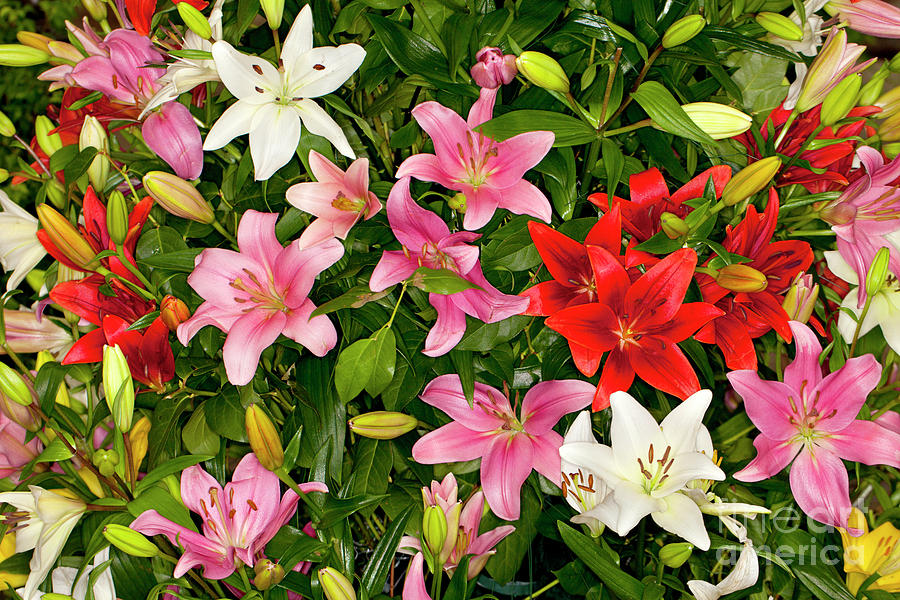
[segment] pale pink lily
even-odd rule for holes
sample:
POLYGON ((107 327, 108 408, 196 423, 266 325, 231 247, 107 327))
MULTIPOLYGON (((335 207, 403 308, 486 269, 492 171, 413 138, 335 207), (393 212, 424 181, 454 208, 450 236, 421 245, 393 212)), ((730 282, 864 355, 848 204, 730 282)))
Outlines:
POLYGON ((185 346, 203 326, 212 325, 227 333, 223 354, 228 380, 237 386, 249 383, 256 371, 260 355, 282 333, 305 347, 317 356, 323 356, 337 343, 337 332, 327 316, 309 317, 316 307, 308 296, 317 275, 341 258, 345 249, 337 240, 331 240, 311 249, 301 250, 297 241, 283 248, 274 234, 278 214, 247 210, 242 217, 237 235, 240 252, 217 248, 207 248, 197 257, 194 270, 187 281, 205 300, 192 317, 178 326, 177 336, 185 346))
POLYGON ((10 478, 13 483, 19 483, 18 475, 21 471, 22 467, 35 458, 40 452, 42 447, 40 442, 36 437, 26 442, 27 431, 19 424, 9 418, 4 413, 0 411, 0 478, 10 478))
MULTIPOLYGON (((3 309, 4 323, 7 343, 13 352, 25 354, 34 353, 46 350, 57 357, 66 353, 73 344, 72 334, 58 325, 52 320, 33 311, 23 308, 19 310, 3 309)), ((6 353, 0 348, 0 355, 6 353)))
POLYGON ((847 33, 842 29, 832 28, 819 53, 805 74, 798 96, 795 101, 790 95, 784 104, 785 108, 793 109, 797 112, 804 112, 821 104, 830 91, 845 78, 864 70, 874 62, 874 58, 856 66, 856 62, 865 50, 865 46, 847 42, 847 33))
POLYGON ((882 367, 871 355, 851 358, 838 370, 823 378, 818 359, 822 349, 814 333, 806 325, 790 321, 796 348, 795 360, 784 370, 784 382, 762 380, 755 370, 733 371, 727 375, 733 387, 742 397, 749 417, 761 432, 754 442, 758 456, 734 476, 740 481, 753 482, 771 478, 791 463, 790 486, 797 504, 810 517, 825 524, 846 528, 851 510, 848 473, 841 459, 872 465, 880 463, 900 468, 900 435, 871 421, 856 419, 858 412, 879 381, 882 367))
POLYGON ((523 178, 524 173, 540 162, 553 145, 554 133, 545 131, 536 131, 523 133, 498 143, 473 129, 492 118, 497 89, 482 88, 479 98, 471 108, 466 122, 456 112, 436 102, 425 102, 412 109, 412 115, 434 142, 435 154, 416 154, 406 159, 399 167, 396 177, 411 176, 423 181, 435 182, 451 190, 462 192, 466 197, 466 210, 463 223, 466 230, 479 229, 489 222, 498 208, 504 208, 516 214, 528 214, 549 223, 552 213, 550 203, 541 191, 523 178))
MULTIPOLYGON (((295 514, 299 496, 290 489, 281 497, 278 476, 261 466, 254 454, 250 453, 241 460, 224 490, 214 478, 197 465, 184 469, 181 478, 181 496, 185 506, 203 518, 202 535, 162 517, 155 509, 142 513, 130 527, 147 535, 161 535, 184 550, 174 569, 174 577, 180 577, 193 567, 202 565, 204 578, 221 579, 227 577, 243 564, 252 567, 262 555, 266 545, 295 514)), ((299 486, 304 493, 328 491, 324 483, 310 482, 299 486)))
POLYGON ((900 38, 900 9, 897 5, 879 0, 831 0, 825 9, 830 13, 836 14, 840 20, 846 22, 850 28, 864 34, 884 38, 900 38))
POLYGON ((417 552, 411 561, 405 578, 401 596, 402 600, 433 600, 428 592, 424 579, 424 557, 422 552, 417 552))
POLYGON ((381 210, 382 205, 374 193, 368 191, 369 181, 369 161, 365 157, 354 160, 345 172, 318 152, 311 150, 309 154, 309 166, 317 181, 298 183, 287 189, 286 196, 288 202, 297 208, 318 217, 304 230, 299 239, 299 246, 303 248, 310 247, 333 238, 346 239, 350 229, 361 219, 368 220, 381 210))
POLYGON ((464 232, 451 233, 445 222, 437 215, 418 206, 412 198, 409 190, 410 178, 404 177, 393 186, 387 201, 387 216, 394 234, 403 247, 403 251, 385 251, 370 278, 370 290, 378 292, 411 277, 417 268, 448 269, 481 289, 470 289, 447 295, 431 293, 428 300, 437 312, 437 320, 427 336, 423 353, 429 356, 439 356, 447 353, 459 342, 466 330, 465 314, 490 324, 523 312, 529 303, 527 298, 503 294, 485 279, 478 258, 480 249, 468 243, 480 238, 479 234, 464 232))
POLYGON ((437 377, 428 384, 420 397, 425 402, 447 413, 453 421, 425 435, 413 447, 412 456, 418 463, 431 464, 481 459, 481 480, 485 495, 493 512, 504 520, 517 520, 520 515, 520 489, 533 468, 557 486, 561 485, 561 465, 559 451, 564 439, 551 428, 566 414, 580 410, 591 404, 595 387, 587 382, 575 380, 544 381, 532 387, 525 395, 520 410, 521 417, 516 416, 507 397, 495 388, 476 382, 472 406, 467 401, 458 375, 449 374, 437 377))

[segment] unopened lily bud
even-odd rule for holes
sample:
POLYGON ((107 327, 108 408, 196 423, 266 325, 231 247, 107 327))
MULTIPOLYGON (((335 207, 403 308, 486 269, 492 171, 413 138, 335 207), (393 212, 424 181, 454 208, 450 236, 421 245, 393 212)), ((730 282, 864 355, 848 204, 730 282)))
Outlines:
POLYGON ((49 47, 49 43, 53 41, 50 37, 30 31, 17 31, 16 36, 17 40, 23 45, 48 53, 50 53, 49 47))
POLYGON ((109 161, 108 157, 109 147, 109 142, 106 130, 96 117, 88 115, 84 120, 79 137, 79 150, 83 151, 87 148, 96 148, 98 152, 88 168, 88 176, 93 187, 102 191, 105 187, 109 171, 109 161))
POLYGON ((892 72, 900 72, 900 52, 898 52, 891 60, 887 62, 888 69, 892 72))
POLYGON ((749 198, 767 186, 781 167, 782 161, 778 156, 772 156, 757 161, 747 166, 732 177, 723 190, 721 200, 725 206, 732 206, 749 198))
POLYGON ((553 58, 543 53, 534 51, 525 51, 516 58, 516 65, 520 73, 536 86, 549 90, 564 93, 569 93, 569 79, 560 64, 553 58))
POLYGON ((663 36, 661 44, 666 49, 671 48, 686 43, 702 31, 706 24, 706 20, 704 16, 697 14, 686 16, 674 22, 666 31, 663 36))
POLYGON ((269 559, 263 559, 256 562, 254 569, 256 576, 253 581, 254 586, 258 589, 262 591, 268 590, 279 583, 284 579, 285 573, 284 568, 279 564, 274 562, 269 559))
POLYGON ((350 581, 341 573, 332 567, 328 567, 318 570, 318 576, 321 587, 327 600, 356 600, 357 596, 350 581))
POLYGON ((856 104, 860 106, 866 106, 873 105, 880 96, 883 90, 886 79, 886 77, 881 77, 875 76, 861 87, 857 99, 856 104))
POLYGON ((452 209, 461 214, 465 214, 467 206, 467 199, 464 193, 457 193, 447 201, 448 206, 452 209))
POLYGON ((73 596, 68 595, 59 593, 44 593, 40 598, 47 600, 76 600, 73 596))
POLYGON ((441 506, 431 505, 425 508, 424 512, 422 529, 424 541, 427 548, 432 556, 438 556, 442 549, 448 533, 448 526, 446 516, 441 506))
POLYGON ((676 569, 682 566, 691 556, 693 548, 692 544, 685 542, 678 542, 664 545, 659 552, 659 560, 665 565, 670 568, 676 569))
POLYGON ((785 296, 783 303, 783 307, 790 320, 806 323, 812 315, 819 292, 819 284, 814 284, 812 275, 804 273, 798 273, 785 296))
POLYGON ((129 439, 131 447, 132 472, 136 474, 139 470, 141 464, 148 451, 148 438, 151 427, 151 423, 148 417, 143 416, 134 424, 129 433, 129 439))
POLYGON ((202 12, 187 2, 180 2, 176 5, 180 16, 187 27, 193 32, 203 39, 208 39, 212 37, 212 31, 208 19, 204 16, 202 12))
POLYGON ((786 16, 773 12, 761 12, 755 18, 756 22, 770 33, 785 40, 796 41, 801 41, 803 38, 803 31, 799 26, 786 16))
POLYGON ((251 404, 245 411, 245 428, 251 448, 262 466, 268 470, 273 471, 281 467, 284 462, 284 452, 280 438, 271 420, 261 407, 256 404, 251 404))
POLYGON ((98 0, 82 0, 82 4, 93 20, 100 22, 107 18, 107 11, 105 2, 98 0))
POLYGON ((882 142, 891 142, 900 141, 900 112, 883 120, 878 129, 879 136, 882 142))
POLYGON ((186 304, 181 300, 171 295, 166 295, 160 303, 160 316, 164 324, 168 327, 170 331, 175 332, 178 326, 190 317, 190 312, 186 304))
POLYGON ((16 132, 15 127, 11 120, 2 112, 0 112, 0 135, 6 137, 10 137, 14 136, 16 132))
POLYGON ((66 206, 66 192, 65 188, 59 180, 53 178, 44 181, 44 189, 47 197, 53 205, 61 209, 66 206))
POLYGON ((83 54, 74 46, 69 43, 55 40, 51 40, 48 44, 48 48, 51 55, 51 64, 55 64, 58 62, 53 59, 62 59, 65 61, 78 62, 84 58, 83 54))
POLYGON ((0 391, 7 397, 14 402, 22 406, 31 406, 33 399, 33 395, 26 382, 19 373, 4 363, 0 363, 0 391))
POLYGON ((764 291, 768 284, 766 276, 758 270, 747 265, 741 264, 733 264, 722 267, 718 272, 716 276, 716 283, 720 286, 731 291, 748 293, 764 291))
POLYGON ((752 124, 752 118, 740 111, 724 104, 712 102, 696 102, 682 105, 682 108, 696 125, 711 137, 716 140, 729 138, 740 134, 748 130, 752 124))
POLYGON ((825 126, 829 126, 833 125, 845 117, 856 104, 856 100, 862 85, 862 78, 860 74, 854 74, 843 79, 826 97, 822 103, 820 117, 821 124, 825 126))
POLYGON ((266 17, 270 29, 277 30, 280 26, 282 21, 284 5, 284 0, 260 0, 260 5, 266 17))
POLYGON ((890 258, 890 250, 886 247, 881 247, 877 252, 869 268, 866 278, 865 285, 866 293, 869 297, 877 294, 882 287, 887 277, 890 258))
POLYGON ((9 419, 29 431, 35 432, 41 429, 41 423, 36 419, 35 415, 28 407, 28 405, 23 405, 12 399, 0 390, 0 413, 2 413, 9 419))
POLYGON ((887 143, 882 145, 882 151, 889 160, 892 160, 897 157, 900 153, 900 143, 896 142, 891 143, 887 143))
POLYGON ((159 549, 154 543, 141 533, 123 525, 117 524, 109 524, 104 527, 102 532, 107 541, 121 551, 131 556, 146 558, 151 558, 159 555, 159 549))
POLYGON ((50 133, 56 127, 49 118, 43 115, 39 115, 35 120, 35 136, 41 150, 49 156, 51 156, 57 151, 62 148, 63 144, 59 133, 50 133))
POLYGON ((123 194, 118 189, 110 193, 107 205, 107 227, 110 235, 110 239, 117 245, 122 245, 127 237, 129 225, 129 211, 123 194))
POLYGON ((60 213, 46 204, 41 204, 36 207, 38 218, 51 241, 73 264, 85 271, 93 270, 96 256, 95 252, 74 226, 60 213))
POLYGON ((0 183, 2 183, 6 181, 9 177, 9 170, 0 168, 0 183))
POLYGON ((671 239, 677 239, 687 234, 690 230, 685 221, 673 213, 667 212, 663 212, 660 216, 660 220, 661 228, 665 235, 671 239))
POLYGON ((27 67, 46 63, 51 56, 43 50, 20 44, 0 44, 0 66, 19 67, 27 67))
POLYGON ((360 436, 374 439, 387 440, 396 438, 415 429, 418 423, 416 418, 399 412, 381 411, 374 411, 351 418, 348 423, 351 431, 360 436))
POLYGON ((103 352, 102 378, 104 391, 107 403, 116 426, 123 433, 128 432, 131 428, 134 410, 134 403, 135 395, 133 382, 128 364, 123 352, 118 345, 104 345, 103 352))
POLYGON ((173 174, 160 171, 150 171, 143 178, 143 185, 148 194, 155 200, 158 205, 171 214, 183 218, 206 224, 212 223, 215 219, 212 208, 195 187, 185 180, 173 174))
POLYGON ((501 85, 510 83, 515 77, 517 73, 516 59, 515 55, 509 54, 504 55, 500 49, 495 47, 483 47, 476 55, 476 63, 472 66, 470 73, 476 84, 483 88, 496 89, 501 85))

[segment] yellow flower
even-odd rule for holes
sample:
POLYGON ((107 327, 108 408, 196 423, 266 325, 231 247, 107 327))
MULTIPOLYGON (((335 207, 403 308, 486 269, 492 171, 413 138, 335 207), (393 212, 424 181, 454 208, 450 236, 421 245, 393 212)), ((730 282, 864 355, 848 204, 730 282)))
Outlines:
POLYGON ((900 592, 900 531, 890 523, 886 522, 870 532, 864 514, 854 507, 847 523, 850 527, 862 530, 863 534, 858 537, 851 537, 845 529, 839 528, 844 548, 844 568, 847 573, 847 586, 851 593, 856 594, 863 582, 874 573, 882 575, 867 588, 891 592, 900 592))
MULTIPOLYGON (((27 573, 15 573, 4 571, 0 571, 0 590, 20 588, 24 584, 28 577, 27 573)), ((7 532, 0 540, 0 562, 4 561, 16 554, 15 547, 15 534, 11 532, 7 532)))

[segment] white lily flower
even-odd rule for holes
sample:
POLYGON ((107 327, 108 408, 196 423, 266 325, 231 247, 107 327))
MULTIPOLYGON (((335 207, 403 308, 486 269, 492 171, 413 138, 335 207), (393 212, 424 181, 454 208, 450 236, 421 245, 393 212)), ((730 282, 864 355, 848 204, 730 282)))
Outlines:
POLYGON ((615 392, 610 397, 612 413, 611 434, 612 447, 583 441, 561 447, 560 454, 565 460, 595 472, 612 490, 612 500, 608 499, 590 512, 623 537, 645 516, 650 515, 658 525, 704 550, 709 548, 710 542, 700 509, 694 501, 680 493, 688 482, 698 479, 722 480, 726 476, 709 458, 697 449, 698 438, 705 429, 701 420, 712 398, 710 390, 700 390, 670 412, 660 425, 635 399, 625 392, 615 392), (611 501, 616 505, 617 511, 596 510, 611 501))
POLYGON ((789 40, 771 34, 767 34, 767 41, 782 47, 790 51, 806 56, 815 56, 822 43, 825 32, 823 28, 824 19, 816 14, 829 0, 806 0, 804 4, 804 10, 806 18, 806 22, 801 22, 799 14, 794 10, 788 18, 799 26, 803 34, 802 40, 796 41, 789 40))
POLYGON ((747 536, 746 528, 735 520, 724 516, 722 520, 743 546, 741 553, 731 573, 715 585, 709 582, 698 580, 691 580, 687 582, 688 588, 697 600, 716 600, 722 596, 750 587, 756 583, 759 573, 759 567, 757 555, 752 542, 747 536))
MULTIPOLYGON (((562 492, 565 499, 579 514, 573 517, 570 521, 587 525, 595 538, 604 531, 604 521, 597 517, 593 511, 606 513, 606 521, 616 519, 617 508, 614 502, 604 502, 609 495, 609 488, 599 476, 586 467, 579 466, 561 458, 561 470, 562 492), (615 511, 615 515, 609 511, 615 511)), ((581 411, 564 436, 563 445, 578 443, 586 443, 600 446, 592 432, 591 411, 581 411)))
POLYGON ((328 139, 340 153, 350 158, 356 158, 341 128, 328 113, 311 99, 331 93, 342 85, 362 64, 367 52, 358 44, 345 44, 338 47, 313 47, 313 24, 310 6, 306 5, 297 16, 282 47, 278 69, 263 59, 238 52, 228 42, 218 41, 213 44, 212 53, 221 80, 238 101, 227 109, 210 129, 203 146, 204 150, 214 150, 222 147, 237 136, 248 133, 256 180, 266 180, 291 160, 299 142, 302 122, 310 132, 328 139))
POLYGON ((70 534, 86 509, 86 505, 81 501, 35 486, 29 486, 30 492, 10 492, 0 493, 0 503, 6 503, 15 507, 17 511, 0 517, 4 521, 13 527, 16 533, 16 553, 34 550, 29 566, 30 573, 21 594, 23 600, 32 600, 41 597, 37 589, 47 576, 58 558, 70 534))
POLYGON ((12 201, 5 192, 0 191, 0 207, 4 210, 0 214, 0 230, 4 231, 0 239, 0 263, 5 271, 13 271, 7 282, 7 291, 16 288, 30 271, 42 260, 46 253, 45 249, 37 239, 38 223, 37 218, 12 201))
MULTIPOLYGON (((71 567, 57 567, 51 574, 52 589, 54 594, 64 594, 70 596, 76 600, 84 600, 87 596, 87 591, 92 571, 109 560, 109 546, 96 554, 92 564, 85 568, 80 578, 76 579, 79 570, 71 567)), ((115 587, 111 572, 108 567, 103 567, 104 571, 96 577, 93 587, 93 596, 95 600, 116 600, 116 594, 115 587)))

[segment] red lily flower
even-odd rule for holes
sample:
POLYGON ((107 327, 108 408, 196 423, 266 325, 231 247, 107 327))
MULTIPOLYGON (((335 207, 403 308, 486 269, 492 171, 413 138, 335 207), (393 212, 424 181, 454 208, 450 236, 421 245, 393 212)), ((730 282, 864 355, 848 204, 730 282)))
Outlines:
POLYGON ((725 165, 719 165, 707 169, 670 195, 668 188, 662 175, 658 169, 654 168, 630 176, 629 183, 631 200, 627 200, 614 196, 611 203, 607 193, 596 193, 588 196, 589 201, 605 212, 610 209, 610 204, 620 207, 624 229, 641 243, 661 231, 660 218, 663 212, 670 212, 683 219, 693 208, 683 204, 687 200, 702 197, 708 181, 712 176, 717 199, 731 177, 731 168, 725 165))
MULTIPOLYGON (((145 36, 149 35, 152 18, 156 10, 157 0, 125 0, 128 16, 138 33, 145 36)), ((209 3, 203 0, 173 0, 175 4, 184 1, 199 10, 203 10, 209 3)))
MULTIPOLYGON (((687 359, 675 343, 690 337, 695 331, 723 313, 711 304, 703 302, 682 304, 697 261, 696 253, 690 249, 681 249, 663 259, 632 283, 620 261, 603 247, 591 246, 588 251, 597 284, 597 302, 570 307, 547 317, 546 325, 563 335, 568 340, 586 348, 596 355, 608 353, 593 402, 593 411, 608 407, 611 392, 629 389, 636 375, 654 387, 684 399, 700 389, 697 377, 687 359)), ((575 363, 585 376, 592 376, 600 365, 598 361, 590 365, 575 363)))
POLYGON ((712 277, 701 273, 696 276, 704 300, 713 303, 725 312, 724 316, 704 326, 694 337, 701 342, 718 344, 724 355, 726 364, 732 370, 757 369, 757 361, 752 339, 761 336, 773 328, 786 341, 791 342, 789 318, 783 308, 781 295, 786 292, 797 273, 804 272, 812 264, 813 254, 808 242, 797 240, 771 242, 779 211, 778 194, 772 188, 765 212, 761 216, 752 205, 748 206, 746 216, 736 227, 726 226, 726 237, 722 244, 729 252, 751 259, 746 265, 764 274, 768 283, 764 290, 756 292, 732 292, 718 285, 712 277))

